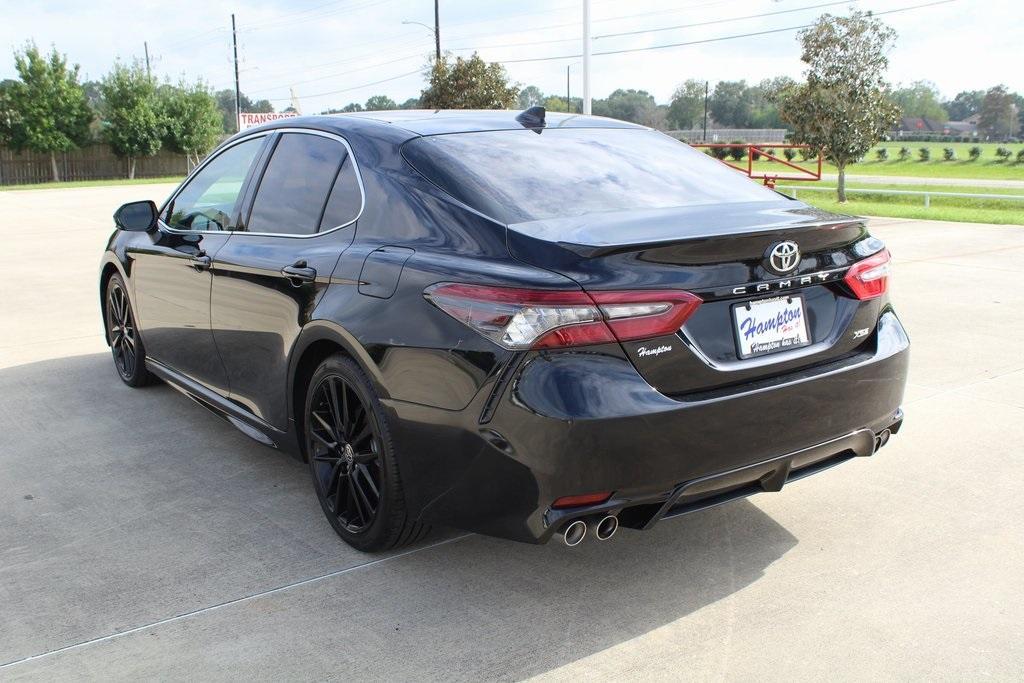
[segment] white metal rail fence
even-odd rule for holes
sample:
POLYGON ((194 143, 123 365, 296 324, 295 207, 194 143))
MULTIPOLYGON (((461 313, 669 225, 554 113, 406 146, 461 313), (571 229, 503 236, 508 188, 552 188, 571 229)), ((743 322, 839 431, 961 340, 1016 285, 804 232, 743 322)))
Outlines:
MULTIPOLYGON (((1019 201, 1024 201, 1024 195, 993 194, 950 192, 923 190, 902 190, 855 188, 847 188, 845 193, 850 194, 906 195, 923 197, 924 207, 929 209, 932 197, 946 197, 1019 201)), ((835 187, 822 187, 779 185, 775 189, 786 191, 792 198, 797 198, 798 192, 810 191, 817 192, 837 192, 835 187)))

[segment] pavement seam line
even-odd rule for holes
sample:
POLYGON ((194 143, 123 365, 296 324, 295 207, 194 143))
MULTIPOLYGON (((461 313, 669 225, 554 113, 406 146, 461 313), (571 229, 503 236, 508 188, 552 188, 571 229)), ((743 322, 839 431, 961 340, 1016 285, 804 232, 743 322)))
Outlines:
POLYGON ((194 610, 129 629, 90 639, 44 652, 0 664, 0 670, 96 644, 108 641, 210 612, 295 588, 307 585, 393 560, 401 558, 423 551, 460 541, 475 535, 471 532, 429 545, 411 549, 400 553, 295 582, 194 610))

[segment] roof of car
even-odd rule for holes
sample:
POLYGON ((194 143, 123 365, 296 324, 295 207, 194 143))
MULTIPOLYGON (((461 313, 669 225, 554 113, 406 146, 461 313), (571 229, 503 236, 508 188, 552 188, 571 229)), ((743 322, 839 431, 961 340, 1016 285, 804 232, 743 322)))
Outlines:
MULTIPOLYGON (((417 135, 523 129, 524 125, 517 120, 520 110, 396 110, 392 111, 376 111, 301 117, 279 120, 267 127, 310 125, 345 132, 356 126, 360 123, 379 124, 404 130, 417 135)), ((643 129, 639 125, 610 118, 554 112, 545 112, 546 128, 626 128, 643 129)))

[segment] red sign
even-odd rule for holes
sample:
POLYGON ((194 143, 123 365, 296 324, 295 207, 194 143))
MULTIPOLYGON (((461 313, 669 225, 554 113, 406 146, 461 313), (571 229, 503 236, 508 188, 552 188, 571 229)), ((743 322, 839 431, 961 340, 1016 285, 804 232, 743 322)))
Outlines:
POLYGON ((277 112, 257 113, 241 112, 239 115, 239 129, 240 131, 274 121, 299 116, 294 112, 277 112))

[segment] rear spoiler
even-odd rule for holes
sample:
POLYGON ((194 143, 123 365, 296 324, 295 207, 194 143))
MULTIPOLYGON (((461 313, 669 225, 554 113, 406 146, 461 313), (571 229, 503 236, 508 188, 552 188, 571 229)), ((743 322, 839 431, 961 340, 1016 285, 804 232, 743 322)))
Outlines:
POLYGON ((619 252, 662 247, 683 242, 697 241, 728 235, 808 229, 862 227, 864 222, 860 218, 829 213, 791 200, 781 200, 777 202, 716 203, 683 207, 611 212, 510 224, 509 229, 524 236, 553 243, 584 257, 598 257, 619 252))

